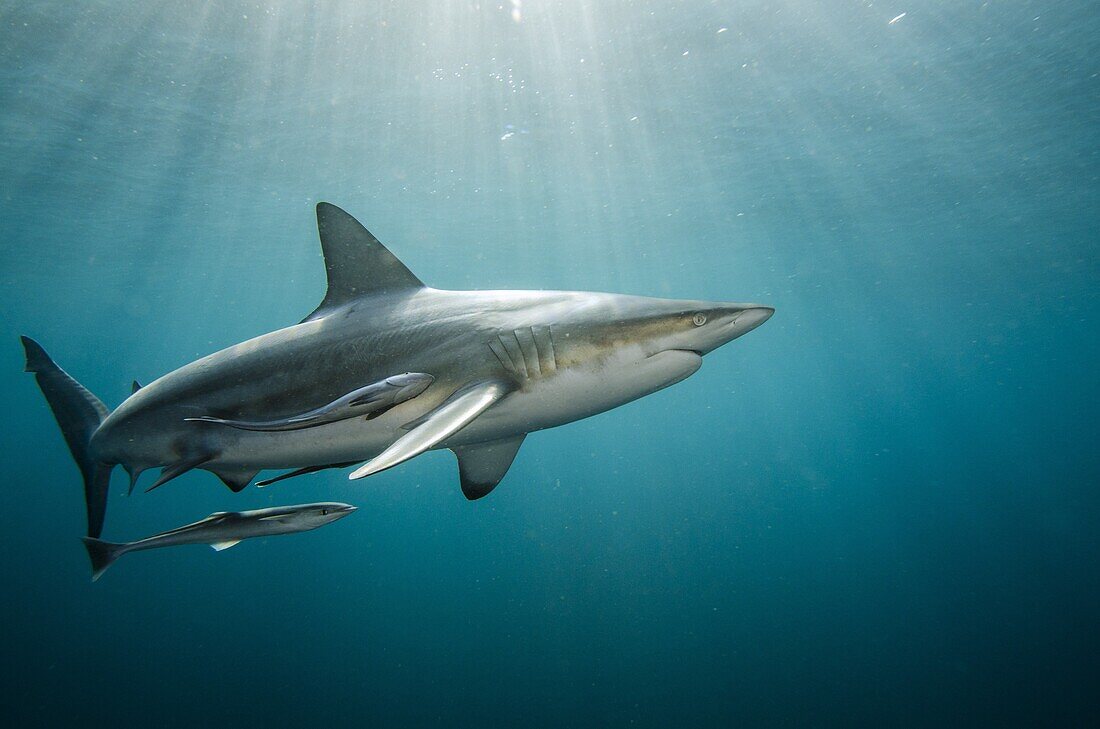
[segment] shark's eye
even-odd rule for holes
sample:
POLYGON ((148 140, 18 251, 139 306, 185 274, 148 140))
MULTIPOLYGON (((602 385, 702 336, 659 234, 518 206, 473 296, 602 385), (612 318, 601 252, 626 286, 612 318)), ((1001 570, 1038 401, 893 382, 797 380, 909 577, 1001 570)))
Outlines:
POLYGON ((705 314, 701 312, 698 312, 692 317, 692 321, 695 326, 703 326, 707 322, 707 318, 705 314))
POLYGON ((321 511, 321 515, 324 516, 328 514, 328 510, 326 509, 322 509, 321 511))

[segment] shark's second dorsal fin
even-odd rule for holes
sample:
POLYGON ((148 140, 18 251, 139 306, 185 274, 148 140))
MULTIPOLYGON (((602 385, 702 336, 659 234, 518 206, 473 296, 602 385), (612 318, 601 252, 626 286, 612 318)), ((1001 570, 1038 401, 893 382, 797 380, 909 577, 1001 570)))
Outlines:
POLYGON ((322 201, 317 207, 318 230, 327 273, 328 289, 324 299, 318 308, 302 321, 309 321, 323 317, 330 311, 362 296, 403 291, 413 291, 424 287, 423 283, 396 257, 353 217, 334 205, 322 201))

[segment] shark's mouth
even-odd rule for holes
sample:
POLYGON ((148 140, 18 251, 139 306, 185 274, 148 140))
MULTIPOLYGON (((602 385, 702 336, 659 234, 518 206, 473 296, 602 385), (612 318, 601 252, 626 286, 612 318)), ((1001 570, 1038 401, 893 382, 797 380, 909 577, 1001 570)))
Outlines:
POLYGON ((677 352, 692 354, 702 359, 703 353, 702 351, 692 349, 676 348, 672 348, 670 349, 664 349, 653 353, 647 356, 647 359, 661 355, 666 353, 677 352))
POLYGON ((685 379, 696 372, 700 368, 702 361, 702 354, 696 350, 686 349, 667 349, 656 353, 647 358, 652 365, 652 376, 654 376, 654 384, 657 389, 669 386, 685 379))

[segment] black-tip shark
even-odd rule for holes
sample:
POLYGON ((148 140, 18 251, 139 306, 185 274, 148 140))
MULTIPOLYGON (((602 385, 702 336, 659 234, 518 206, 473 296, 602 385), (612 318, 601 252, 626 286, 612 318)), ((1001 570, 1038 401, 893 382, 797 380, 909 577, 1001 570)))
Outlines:
POLYGON ((353 480, 386 470, 430 449, 450 448, 458 458, 462 492, 471 500, 485 496, 503 479, 527 433, 568 423, 620 406, 687 378, 700 367, 703 355, 763 324, 775 310, 755 304, 659 299, 618 294, 565 291, 446 291, 427 287, 353 217, 332 204, 319 203, 316 214, 329 287, 321 304, 300 323, 249 340, 192 362, 142 387, 135 381, 132 393, 114 412, 57 366, 37 343, 25 336, 26 370, 34 373, 84 477, 89 536, 101 534, 111 470, 120 464, 131 474, 131 490, 141 473, 156 466, 162 470, 150 490, 196 467, 214 473, 235 492, 245 488, 262 469, 295 469, 265 483, 326 468, 366 463, 349 474, 353 480))

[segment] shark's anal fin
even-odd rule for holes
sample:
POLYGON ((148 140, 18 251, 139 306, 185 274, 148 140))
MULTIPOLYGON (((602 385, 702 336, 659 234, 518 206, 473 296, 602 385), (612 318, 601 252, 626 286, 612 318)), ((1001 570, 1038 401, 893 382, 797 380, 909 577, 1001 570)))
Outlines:
POLYGON ((203 469, 215 474, 227 487, 235 493, 242 491, 258 473, 258 469, 236 469, 213 465, 203 466, 203 469))
POLYGON ((222 551, 226 549, 230 548, 240 543, 241 540, 230 540, 219 542, 209 544, 216 551, 222 551))
POLYGON ((352 216, 330 203, 322 202, 317 205, 318 229, 327 273, 328 287, 325 297, 317 309, 302 321, 306 322, 321 318, 333 310, 361 296, 419 290, 425 286, 409 269, 352 216))
POLYGON ((477 383, 461 389, 419 422, 416 426, 392 444, 379 455, 351 474, 350 479, 360 479, 399 464, 433 447, 460 430, 510 391, 509 386, 502 382, 493 380, 477 383))
POLYGON ((479 499, 489 494, 506 474, 527 434, 521 434, 515 437, 487 442, 455 447, 451 449, 458 459, 462 493, 470 500, 479 499))

